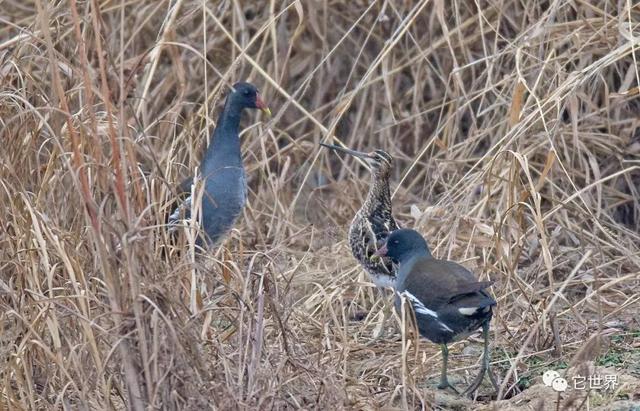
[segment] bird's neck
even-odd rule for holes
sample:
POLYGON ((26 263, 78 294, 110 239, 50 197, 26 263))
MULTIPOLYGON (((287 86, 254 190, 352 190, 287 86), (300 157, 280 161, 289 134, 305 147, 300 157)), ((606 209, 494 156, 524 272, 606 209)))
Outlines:
POLYGON ((239 159, 241 155, 241 151, 239 135, 239 131, 241 115, 243 110, 236 107, 228 101, 227 101, 218 119, 214 133, 213 138, 207 150, 207 158, 223 156, 229 160, 235 159, 239 159))
POLYGON ((237 107, 229 101, 227 101, 219 117, 217 126, 216 131, 220 130, 221 134, 228 137, 237 137, 239 133, 239 129, 242 112, 243 110, 237 107))
POLYGON ((433 258, 429 250, 412 250, 412 251, 398 257, 397 263, 401 267, 405 267, 414 265, 418 261, 426 259, 431 259, 433 258))
POLYGON ((371 187, 367 195, 363 208, 373 210, 380 207, 391 208, 391 199, 389 183, 389 171, 385 172, 380 170, 375 170, 372 175, 371 187))

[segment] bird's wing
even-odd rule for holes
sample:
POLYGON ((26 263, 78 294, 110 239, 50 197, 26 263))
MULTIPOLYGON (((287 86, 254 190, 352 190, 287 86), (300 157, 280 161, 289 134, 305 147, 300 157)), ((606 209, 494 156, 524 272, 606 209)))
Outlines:
POLYGON ((386 240, 390 232, 398 228, 392 217, 388 218, 384 213, 380 213, 371 215, 367 220, 375 237, 376 241, 381 241, 386 240))
POLYGON ((457 284, 456 288, 451 290, 451 294, 452 298, 462 295, 476 293, 489 287, 493 285, 494 281, 475 281, 473 282, 465 283, 461 283, 457 284))
POLYGON ((459 264, 449 261, 430 258, 419 258, 411 266, 406 268, 411 270, 411 274, 406 276, 404 287, 424 303, 427 308, 437 311, 441 307, 479 292, 490 286, 493 281, 478 281, 471 272, 459 264))

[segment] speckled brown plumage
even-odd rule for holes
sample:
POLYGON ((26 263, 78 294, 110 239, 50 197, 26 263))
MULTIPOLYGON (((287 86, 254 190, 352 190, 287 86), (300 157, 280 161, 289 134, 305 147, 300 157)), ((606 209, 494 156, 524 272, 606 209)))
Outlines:
POLYGON ((349 231, 349 244, 353 255, 365 270, 377 287, 393 287, 396 279, 396 270, 389 258, 371 258, 378 248, 386 239, 389 233, 399 228, 392 214, 392 209, 389 180, 392 163, 392 157, 386 152, 382 150, 376 150, 370 153, 364 153, 332 145, 320 144, 326 147, 365 159, 371 167, 371 184, 366 199, 352 220, 349 231))
POLYGON ((349 231, 349 242, 352 253, 378 287, 393 287, 396 279, 396 270, 389 258, 371 258, 378 248, 386 239, 389 233, 399 228, 392 214, 392 209, 389 182, 392 158, 389 154, 381 150, 377 150, 372 153, 371 161, 372 171, 371 185, 365 201, 352 220, 349 231))

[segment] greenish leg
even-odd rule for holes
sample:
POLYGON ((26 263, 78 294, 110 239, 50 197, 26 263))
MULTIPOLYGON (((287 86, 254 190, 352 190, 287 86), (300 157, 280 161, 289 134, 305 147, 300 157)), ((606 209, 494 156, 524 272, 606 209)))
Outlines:
POLYGON ((449 386, 447 374, 448 356, 448 348, 446 344, 442 344, 441 347, 443 362, 442 366, 441 373, 440 383, 438 387, 440 389, 444 389, 448 387, 449 386))
POLYGON ((485 373, 488 374, 490 380, 496 392, 500 391, 499 390, 499 386, 495 377, 490 367, 489 333, 489 322, 483 324, 483 331, 484 347, 483 358, 481 363, 481 367, 480 371, 478 375, 468 388, 465 390, 463 394, 471 394, 476 391, 482 382, 484 377, 485 373))
POLYGON ((438 386, 439 389, 444 389, 449 388, 453 390, 454 392, 459 393, 448 381, 447 373, 448 359, 448 348, 446 344, 441 344, 441 347, 443 362, 442 366, 440 382, 438 386))

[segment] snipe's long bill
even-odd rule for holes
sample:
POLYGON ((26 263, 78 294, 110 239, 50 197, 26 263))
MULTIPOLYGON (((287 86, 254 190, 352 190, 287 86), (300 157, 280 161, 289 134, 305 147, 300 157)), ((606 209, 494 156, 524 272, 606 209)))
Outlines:
POLYGON ((369 158, 369 153, 357 151, 336 145, 324 143, 320 142, 319 145, 328 148, 360 158, 365 159, 369 158))

